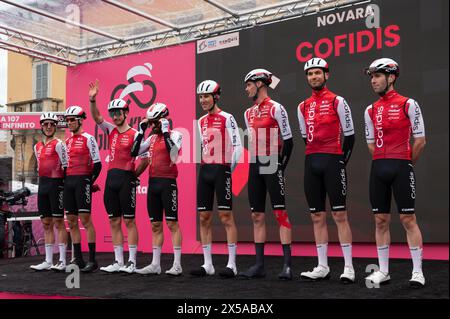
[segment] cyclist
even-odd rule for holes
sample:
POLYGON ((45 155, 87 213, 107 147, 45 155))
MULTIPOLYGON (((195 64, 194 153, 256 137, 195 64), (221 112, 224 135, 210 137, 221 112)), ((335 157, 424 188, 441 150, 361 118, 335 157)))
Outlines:
POLYGON ((99 89, 99 81, 89 83, 90 113, 98 126, 109 137, 108 171, 105 185, 104 198, 104 204, 109 217, 112 237, 112 241, 114 248, 115 260, 111 265, 99 268, 102 271, 110 273, 120 272, 133 273, 136 268, 136 259, 138 239, 138 234, 135 220, 136 196, 135 157, 131 157, 131 149, 134 141, 138 134, 136 130, 130 127, 126 121, 129 111, 128 103, 121 99, 115 99, 109 102, 108 107, 108 112, 114 124, 105 121, 97 107, 96 103, 96 99, 99 89), (122 217, 126 226, 128 234, 129 258, 128 262, 124 265, 123 246, 124 239, 122 231, 122 217))
POLYGON ((44 112, 40 117, 41 132, 43 136, 42 141, 38 142, 34 147, 34 153, 37 160, 39 181, 38 192, 38 209, 44 229, 45 247, 45 261, 37 265, 30 266, 30 268, 38 271, 47 270, 64 271, 66 267, 66 256, 67 234, 64 222, 63 192, 64 188, 64 177, 67 166, 67 152, 65 143, 59 139, 55 137, 58 120, 57 116, 51 112, 44 112), (58 232, 59 248, 60 258, 57 264, 53 266, 53 248, 55 241, 53 225, 56 225, 58 232))
MULTIPOLYGON (((178 172, 176 163, 182 142, 182 136, 180 132, 170 129, 169 114, 169 109, 164 103, 155 103, 149 107, 146 114, 146 118, 139 125, 139 134, 132 148, 132 156, 136 156, 143 153, 148 152, 149 181, 148 185, 147 202, 148 212, 152 226, 153 258, 151 264, 135 271, 141 275, 161 274, 161 267, 160 263, 161 251, 164 239, 162 222, 164 212, 167 225, 171 233, 174 256, 173 266, 165 272, 167 275, 178 276, 182 274, 181 259, 181 252, 182 236, 178 221, 178 195, 177 180, 178 172), (141 143, 148 125, 152 127, 152 133, 145 141, 141 143)), ((138 176, 142 173, 146 166, 140 165, 137 172, 138 176)))
POLYGON ((291 263, 291 226, 285 204, 285 182, 284 171, 288 163, 293 147, 293 141, 287 113, 282 105, 272 100, 268 95, 268 88, 272 82, 272 73, 264 69, 254 69, 247 74, 244 79, 246 93, 255 104, 245 111, 244 117, 250 138, 250 147, 251 161, 249 169, 248 188, 249 201, 252 213, 256 254, 256 264, 239 275, 245 278, 265 277, 264 260, 264 245, 266 238, 265 213, 265 207, 266 191, 270 194, 272 208, 279 226, 280 237, 284 258, 284 264, 281 273, 277 276, 282 280, 292 280, 291 263))
POLYGON ((64 187, 64 207, 66 211, 74 250, 75 262, 80 268, 82 272, 90 272, 95 271, 98 267, 95 257, 96 243, 95 231, 91 216, 92 193, 99 190, 98 185, 94 184, 101 171, 101 162, 98 145, 94 137, 83 130, 83 122, 87 116, 83 109, 79 106, 70 106, 65 113, 65 118, 68 124, 69 129, 72 134, 66 141, 68 156, 68 161, 67 174, 64 187), (89 250, 89 262, 85 264, 81 251, 81 237, 78 222, 78 215, 86 231, 89 250))
POLYGON ((301 273, 302 279, 316 280, 329 279, 330 273, 327 257, 328 235, 325 200, 328 193, 333 218, 336 224, 339 238, 345 261, 344 271, 339 278, 345 283, 352 283, 356 279, 352 261, 352 235, 348 219, 346 207, 347 182, 346 173, 346 166, 350 158, 354 143, 354 129, 351 110, 345 99, 331 92, 325 85, 329 78, 329 67, 327 62, 320 58, 312 58, 305 63, 304 70, 308 83, 312 90, 312 96, 299 104, 298 113, 301 134, 306 144, 306 151, 304 179, 304 187, 313 225, 318 257, 318 266, 311 271, 301 273))
POLYGON ((365 279, 376 284, 387 283, 390 279, 389 271, 390 219, 391 192, 393 192, 401 222, 405 228, 413 264, 413 269, 410 284, 415 287, 421 287, 425 285, 425 279, 422 269, 422 249, 423 243, 415 212, 416 184, 413 166, 419 158, 425 146, 425 128, 421 110, 419 105, 415 100, 401 95, 395 90, 394 86, 400 74, 398 63, 388 57, 375 60, 365 71, 370 77, 373 91, 381 97, 365 110, 366 136, 368 148, 372 156, 372 163, 369 186, 370 200, 375 219, 376 233, 376 242, 380 269, 370 275, 365 279), (412 148, 410 144, 411 133, 414 139, 412 148))
POLYGON ((211 249, 212 243, 212 215, 214 196, 216 192, 219 217, 226 230, 229 256, 227 266, 218 274, 225 278, 235 277, 237 273, 236 261, 237 231, 232 210, 232 173, 242 152, 242 148, 237 125, 233 116, 219 108, 217 103, 221 94, 221 89, 217 81, 207 80, 200 83, 197 88, 197 94, 202 107, 207 113, 198 120, 202 152, 202 157, 197 188, 197 207, 200 217, 200 233, 204 257, 204 264, 197 269, 191 271, 192 275, 197 276, 214 275, 215 271, 212 261, 211 249))

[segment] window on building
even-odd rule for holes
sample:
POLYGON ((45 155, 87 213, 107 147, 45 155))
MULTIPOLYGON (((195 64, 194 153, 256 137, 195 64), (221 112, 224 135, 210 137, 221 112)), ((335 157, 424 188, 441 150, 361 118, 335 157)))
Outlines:
POLYGON ((48 71, 49 67, 48 63, 39 63, 35 65, 35 98, 38 99, 44 98, 48 97, 48 86, 49 78, 48 71))
POLYGON ((42 112, 43 110, 43 103, 41 102, 37 102, 39 103, 32 103, 31 107, 31 111, 34 112, 42 112))

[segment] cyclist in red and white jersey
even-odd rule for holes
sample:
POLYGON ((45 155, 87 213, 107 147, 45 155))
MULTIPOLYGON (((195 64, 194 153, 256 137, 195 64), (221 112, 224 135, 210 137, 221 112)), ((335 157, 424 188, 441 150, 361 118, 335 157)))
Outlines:
POLYGON ((99 81, 89 83, 89 88, 90 110, 94 120, 100 129, 108 136, 109 144, 109 154, 107 158, 108 168, 103 201, 109 218, 115 257, 114 262, 107 266, 99 268, 100 270, 109 273, 125 272, 130 274, 134 272, 136 268, 136 260, 138 240, 138 233, 135 221, 137 179, 135 175, 135 157, 131 157, 131 149, 138 134, 136 130, 130 127, 126 120, 129 112, 128 104, 123 99, 115 99, 109 102, 108 107, 108 113, 113 123, 106 121, 101 114, 96 104, 96 99, 99 89, 99 81), (128 235, 129 258, 128 263, 124 264, 123 247, 124 238, 122 230, 122 217, 126 226, 128 235))
POLYGON ((246 110, 244 114, 245 123, 249 132, 251 161, 249 169, 248 190, 249 201, 252 213, 256 254, 256 264, 239 275, 245 278, 265 277, 264 258, 264 246, 266 238, 265 215, 265 203, 267 190, 269 192, 273 211, 280 228, 280 237, 284 258, 283 268, 278 277, 282 280, 292 280, 291 263, 291 226, 285 204, 285 182, 284 171, 288 163, 293 147, 292 135, 287 113, 283 106, 269 97, 267 91, 272 82, 272 73, 264 69, 254 69, 248 73, 244 79, 246 94, 253 100, 254 105, 246 110))
POLYGON ((214 199, 214 193, 216 193, 219 217, 226 230, 229 256, 227 266, 218 274, 222 277, 229 278, 237 276, 236 258, 237 240, 237 231, 232 210, 232 179, 231 174, 236 166, 242 151, 241 141, 236 121, 232 115, 222 110, 217 104, 222 90, 217 82, 211 80, 207 80, 200 83, 197 88, 197 94, 202 107, 207 113, 198 120, 198 124, 201 143, 201 163, 197 188, 197 207, 200 217, 200 234, 204 257, 204 264, 197 269, 191 271, 192 275, 197 276, 214 275, 215 271, 212 260, 211 250, 212 246, 212 214, 214 199))
POLYGON ((352 235, 347 216, 346 202, 347 188, 346 165, 349 160, 354 144, 354 131, 351 110, 345 99, 333 93, 327 88, 326 83, 329 78, 329 67, 327 62, 320 58, 312 58, 306 62, 304 68, 308 84, 313 91, 312 96, 299 104, 298 113, 301 134, 306 144, 306 151, 304 179, 304 188, 314 227, 314 232, 318 256, 318 266, 311 271, 301 272, 301 278, 315 281, 330 278, 330 272, 327 256, 328 238, 327 217, 325 201, 328 194, 333 218, 336 224, 345 262, 344 271, 339 278, 345 283, 352 283, 356 279, 352 261, 352 235))
POLYGON ((101 162, 98 145, 94 137, 83 130, 83 120, 86 119, 86 114, 82 108, 78 106, 70 106, 65 113, 65 118, 68 124, 69 129, 72 134, 66 141, 68 156, 68 164, 64 188, 64 207, 67 213, 67 217, 74 249, 75 263, 80 267, 82 272, 90 272, 95 271, 98 267, 95 257, 96 245, 96 235, 91 216, 92 197, 92 193, 99 190, 98 185, 94 184, 101 171, 101 162), (85 264, 82 256, 80 243, 81 239, 78 223, 78 215, 86 231, 89 250, 89 262, 85 264))
POLYGON ((424 123, 420 107, 415 100, 403 96, 396 92, 394 85, 399 76, 399 64, 390 58, 383 58, 374 61, 366 71, 371 79, 372 90, 380 96, 379 100, 367 107, 365 112, 366 136, 369 150, 373 157, 371 170, 369 191, 371 204, 375 219, 376 231, 376 242, 380 269, 365 279, 377 284, 385 283, 390 280, 389 270, 390 220, 391 195, 393 191, 401 222, 406 230, 407 238, 413 263, 413 269, 410 284, 415 287, 421 287, 425 285, 425 279, 422 269, 422 252, 423 242, 421 232, 418 225, 415 212, 416 184, 413 167, 422 153, 426 142, 424 123), (411 133, 413 137, 412 147, 410 141, 411 133))
MULTIPOLYGON (((173 266, 165 272, 167 275, 178 276, 182 274, 181 259, 181 254, 182 236, 178 221, 178 191, 177 182, 178 170, 176 164, 182 143, 182 134, 175 130, 171 130, 169 119, 169 109, 164 103, 155 103, 149 107, 146 114, 146 118, 139 124, 139 134, 132 148, 132 155, 135 156, 148 152, 149 181, 148 185, 147 202, 147 207, 152 227, 153 258, 151 264, 135 272, 144 275, 158 275, 162 272, 160 263, 161 251, 164 239, 163 230, 163 216, 165 215, 166 223, 171 233, 174 256, 173 266), (148 125, 152 126, 152 133, 145 141, 141 143, 148 125)), ((135 175, 139 176, 145 170, 146 166, 140 164, 135 175)))
POLYGON ((64 271, 66 267, 66 258, 67 234, 64 222, 63 194, 65 169, 67 168, 67 152, 65 143, 59 139, 55 137, 58 120, 57 116, 51 112, 44 112, 40 118, 41 130, 44 138, 34 146, 34 154, 37 160, 38 166, 39 185, 38 192, 38 208, 44 229, 45 236, 45 261, 41 264, 29 266, 30 268, 38 271, 51 269, 57 271, 64 271), (59 251, 60 255, 59 262, 53 266, 53 248, 55 241, 53 225, 55 225, 58 231, 59 251))

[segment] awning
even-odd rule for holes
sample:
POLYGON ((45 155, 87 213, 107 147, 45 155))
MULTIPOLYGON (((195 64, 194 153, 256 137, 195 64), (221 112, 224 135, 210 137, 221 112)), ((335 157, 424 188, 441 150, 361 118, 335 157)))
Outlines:
POLYGON ((259 25, 293 18, 321 11, 333 9, 362 1, 344 0, 303 0, 299 1, 281 0, 104 0, 0 0, 0 48, 65 65, 72 65, 92 61, 183 43, 259 25))

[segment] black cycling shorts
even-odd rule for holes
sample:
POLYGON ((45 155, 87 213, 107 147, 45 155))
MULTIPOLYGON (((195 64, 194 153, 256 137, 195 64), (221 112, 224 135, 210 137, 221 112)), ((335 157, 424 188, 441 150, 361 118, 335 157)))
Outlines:
POLYGON ((166 221, 178 221, 178 192, 176 179, 152 177, 149 180, 147 198, 147 204, 148 212, 151 222, 161 222, 163 219, 163 213, 164 211, 166 221))
POLYGON ((369 187, 370 199, 373 213, 390 213, 391 209, 391 197, 393 192, 399 214, 414 214, 415 210, 415 199, 416 195, 415 176, 412 163, 408 160, 396 159, 379 159, 372 162, 369 187))
POLYGON ((64 186, 64 182, 62 178, 39 177, 38 196, 38 211, 41 218, 46 218, 50 217, 59 218, 64 218, 64 204, 63 200, 64 186))
POLYGON ((248 190, 248 195, 250 206, 252 212, 263 213, 265 212, 266 193, 269 192, 271 203, 273 210, 285 210, 285 181, 284 172, 279 167, 277 162, 274 169, 269 168, 270 166, 259 163, 258 161, 252 160, 249 167, 248 190))
POLYGON ((310 209, 310 213, 322 212, 326 211, 326 195, 328 194, 329 201, 331 207, 331 211, 346 211, 347 179, 345 165, 342 158, 342 155, 336 154, 315 153, 306 155, 305 161, 304 178, 304 186, 306 198, 310 209))
POLYGON ((215 192, 217 198, 218 210, 232 210, 232 184, 231 171, 230 166, 218 164, 202 164, 200 168, 197 187, 197 211, 213 211, 214 195, 215 192))
POLYGON ((71 175, 66 177, 65 181, 64 190, 64 208, 69 215, 78 215, 78 213, 91 213, 91 201, 92 197, 91 182, 91 176, 85 175, 71 175))
POLYGON ((109 217, 109 218, 122 217, 125 219, 135 219, 136 201, 136 180, 134 172, 114 168, 108 171, 105 185, 104 198, 104 204, 109 217))

